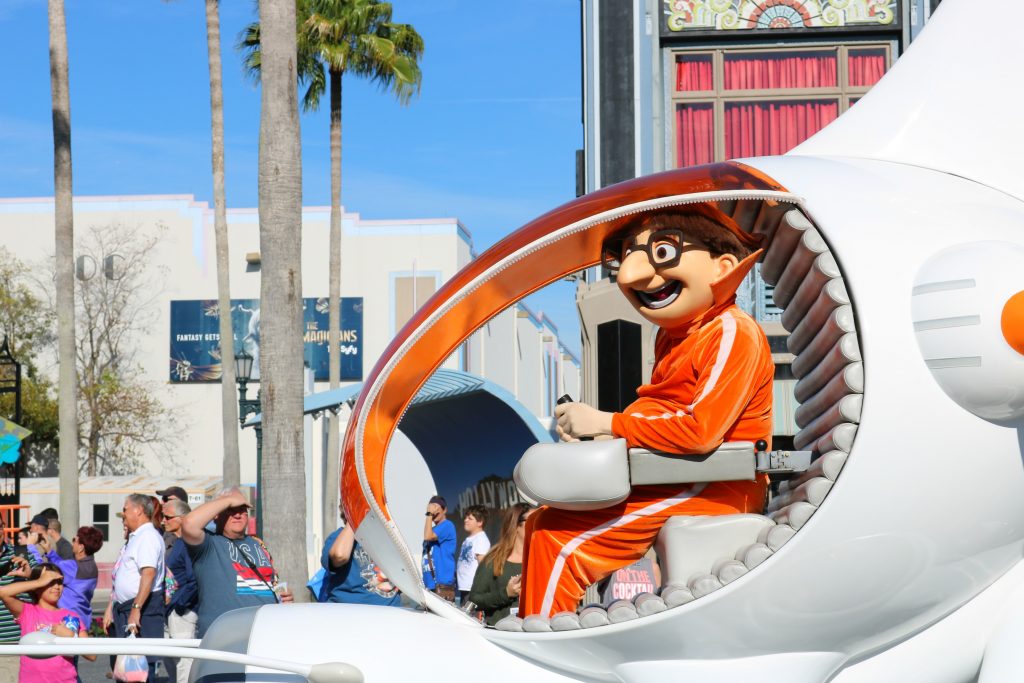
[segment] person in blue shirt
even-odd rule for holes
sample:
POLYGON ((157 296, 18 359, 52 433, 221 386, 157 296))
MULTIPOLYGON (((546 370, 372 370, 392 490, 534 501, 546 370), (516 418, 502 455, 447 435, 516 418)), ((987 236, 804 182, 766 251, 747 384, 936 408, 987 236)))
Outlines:
POLYGON ((346 523, 345 511, 341 508, 341 517, 344 525, 328 536, 325 542, 321 557, 321 564, 325 571, 325 577, 317 598, 319 602, 329 602, 399 606, 400 594, 356 540, 352 526, 346 523))
POLYGON ((423 559, 423 578, 426 588, 436 593, 441 597, 450 601, 455 601, 456 539, 456 530, 454 524, 446 518, 447 507, 445 499, 440 496, 433 496, 428 503, 424 528, 423 559))

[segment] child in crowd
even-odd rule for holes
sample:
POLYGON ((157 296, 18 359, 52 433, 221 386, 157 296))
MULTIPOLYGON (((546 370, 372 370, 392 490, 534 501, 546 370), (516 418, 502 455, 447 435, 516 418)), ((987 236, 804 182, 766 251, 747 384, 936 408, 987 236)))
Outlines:
POLYGON ((491 548, 491 543, 484 529, 487 519, 487 511, 485 507, 478 505, 473 505, 466 509, 464 517, 464 531, 468 534, 462 544, 457 561, 456 577, 460 604, 466 602, 468 593, 471 588, 479 563, 491 548))
MULTIPOLYGON (((63 591, 63 574, 57 566, 46 562, 30 569, 28 562, 17 556, 14 560, 18 567, 9 574, 27 579, 0 588, 0 599, 19 622, 22 635, 38 631, 45 631, 59 637, 88 637, 88 623, 73 611, 57 606, 63 591), (16 596, 25 591, 32 597, 33 603, 24 603, 16 596)), ((19 683, 36 683, 43 681, 50 683, 77 683, 77 674, 72 656, 59 656, 43 659, 21 656, 20 661, 19 683)), ((96 656, 86 656, 91 662, 96 656)))

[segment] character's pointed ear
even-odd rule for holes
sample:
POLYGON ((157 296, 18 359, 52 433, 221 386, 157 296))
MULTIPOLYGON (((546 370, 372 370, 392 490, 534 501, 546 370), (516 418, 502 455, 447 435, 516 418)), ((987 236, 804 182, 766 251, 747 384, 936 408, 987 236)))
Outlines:
POLYGON ((740 261, 727 273, 711 284, 712 291, 716 305, 724 304, 735 295, 736 291, 746 276, 754 266, 765 250, 760 249, 740 261))

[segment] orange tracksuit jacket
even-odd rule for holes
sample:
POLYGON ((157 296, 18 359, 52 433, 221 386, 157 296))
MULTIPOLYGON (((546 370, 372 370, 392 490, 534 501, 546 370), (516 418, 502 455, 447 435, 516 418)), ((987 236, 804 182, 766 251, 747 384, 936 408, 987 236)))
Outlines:
MULTIPOLYGON (((655 349, 656 361, 650 384, 638 388, 638 399, 623 412, 613 415, 613 432, 633 447, 684 454, 710 452, 726 441, 770 441, 772 430, 772 385, 774 367, 766 336, 758 324, 735 305, 733 295, 683 330, 659 330, 655 349)), ((575 611, 586 587, 641 558, 651 546, 667 517, 678 515, 718 515, 763 511, 767 481, 763 476, 756 481, 717 482, 705 484, 635 486, 627 500, 609 508, 591 511, 570 511, 544 507, 530 517, 527 523, 520 616, 539 614, 548 617, 562 611, 575 611)))

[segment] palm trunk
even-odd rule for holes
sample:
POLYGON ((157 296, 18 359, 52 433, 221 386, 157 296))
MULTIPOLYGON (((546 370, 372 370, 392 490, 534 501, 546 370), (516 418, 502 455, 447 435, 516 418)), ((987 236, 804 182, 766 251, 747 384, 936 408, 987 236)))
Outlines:
MULTIPOLYGON (((331 164, 331 198, 329 276, 329 389, 337 389, 340 383, 340 301, 342 220, 341 187, 342 118, 341 113, 343 72, 331 70, 330 75, 330 142, 331 164)), ((338 501, 340 486, 339 420, 337 414, 331 413, 328 422, 328 436, 323 501, 323 538, 336 528, 338 518, 338 501)))
POLYGON ((221 381, 223 448, 223 486, 238 486, 240 482, 240 467, 238 441, 238 407, 235 394, 235 378, 233 332, 231 319, 225 189, 222 74, 220 48, 219 19, 219 0, 206 0, 206 15, 211 109, 212 153, 212 167, 214 191, 214 225, 216 249, 217 278, 221 363, 222 370, 221 381))
POLYGON ((75 368, 74 249, 70 107, 66 26, 63 0, 48 0, 50 65, 54 154, 56 275, 56 304, 58 323, 58 347, 59 451, 60 517, 65 528, 77 529, 79 516, 78 441, 77 400, 75 368))
MULTIPOLYGON (((261 345, 260 362, 264 449, 263 478, 269 485, 263 486, 263 531, 269 547, 275 556, 278 573, 297 589, 307 581, 305 466, 303 444, 303 363, 301 249, 301 155, 297 92, 296 55, 296 5, 294 0, 260 0, 259 9, 261 27, 262 81, 259 153, 259 216, 262 265, 261 288, 261 345)), ((295 590, 296 600, 306 600, 305 591, 295 590)))

